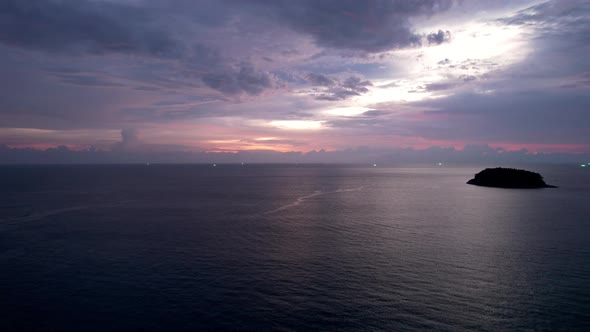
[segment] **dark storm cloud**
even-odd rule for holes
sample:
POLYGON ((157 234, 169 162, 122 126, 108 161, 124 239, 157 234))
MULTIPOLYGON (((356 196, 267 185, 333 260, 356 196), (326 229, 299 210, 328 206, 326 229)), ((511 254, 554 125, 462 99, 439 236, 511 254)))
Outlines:
POLYGON ((131 53, 171 57, 178 56, 180 46, 166 30, 158 28, 154 23, 158 14, 145 10, 141 7, 112 2, 80 0, 2 0, 0 4, 0 42, 11 46, 55 52, 75 53, 80 51, 98 54, 115 52, 120 53, 131 53))
POLYGON ((444 42, 446 33, 441 31, 427 36, 418 34, 410 27, 409 18, 432 15, 449 9, 452 5, 452 0, 420 0, 416 1, 396 0, 379 0, 365 1, 343 0, 305 0, 301 1, 283 0, 258 0, 250 3, 258 5, 260 14, 272 17, 296 31, 312 36, 318 45, 331 48, 357 50, 368 52, 378 52, 393 49, 416 46, 422 44, 424 38, 429 43, 444 42))
MULTIPOLYGON (((214 28, 224 32, 232 17, 239 17, 243 27, 260 27, 261 32, 272 30, 276 25, 286 25, 292 30, 312 37, 319 46, 345 50, 373 52, 442 41, 437 33, 422 35, 413 32, 409 18, 432 15, 447 9, 453 4, 451 0, 390 1, 376 0, 370 2, 356 1, 290 1, 282 0, 224 1, 148 0, 140 2, 130 1, 123 2, 82 0, 5 0, 0 3, 0 43, 18 48, 64 54, 73 56, 87 53, 95 55, 123 54, 144 56, 155 61, 166 60, 184 75, 224 94, 232 96, 243 94, 256 95, 281 85, 278 78, 266 71, 258 69, 250 59, 233 51, 228 53, 223 42, 214 42, 215 46, 202 43, 209 38, 208 30, 214 28)), ((62 76, 63 82, 80 85, 103 87, 119 84, 88 76, 62 76)), ((364 88, 343 86, 319 98, 337 100, 364 93, 364 88)), ((181 88, 188 80, 171 80, 165 76, 152 74, 152 83, 173 89, 181 88)), ((327 86, 329 81, 320 82, 322 76, 315 76, 316 85, 327 86)), ((288 54, 299 54, 298 50, 290 50, 288 54)), ((271 58, 265 55, 266 63, 272 63, 271 58)), ((156 88, 144 86, 142 90, 156 88)), ((150 83, 148 77, 143 83, 150 83)))
MULTIPOLYGON (((187 9, 184 15, 202 23, 203 15, 195 14, 207 8, 216 8, 216 12, 220 12, 220 6, 208 1, 193 2, 181 1, 173 1, 168 4, 162 1, 151 1, 136 5, 106 1, 72 0, 35 0, 29 1, 8 0, 0 2, 0 43, 11 46, 25 49, 75 55, 86 53, 97 55, 106 55, 114 53, 145 56, 157 60, 175 60, 169 63, 170 68, 180 65, 184 75, 190 75, 212 88, 229 95, 247 94, 256 95, 267 89, 273 88, 275 79, 266 72, 257 70, 249 61, 223 55, 217 48, 181 39, 182 31, 187 27, 177 10, 181 8, 187 9), (176 14, 176 20, 172 23, 163 19, 176 14), (176 2, 179 8, 169 5, 176 2)), ((61 74, 62 81, 71 84, 91 86, 113 86, 115 83, 87 76, 61 74)), ((180 88, 189 83, 150 73, 141 74, 151 76, 141 81, 145 83, 153 79, 153 83, 171 88, 180 88)))

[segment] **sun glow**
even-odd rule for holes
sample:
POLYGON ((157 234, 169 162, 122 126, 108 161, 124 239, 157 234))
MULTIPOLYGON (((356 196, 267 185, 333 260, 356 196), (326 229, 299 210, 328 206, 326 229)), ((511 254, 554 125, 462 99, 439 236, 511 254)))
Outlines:
MULTIPOLYGON (((370 92, 354 99, 361 104, 378 103, 390 101, 403 102, 411 102, 440 97, 449 90, 466 86, 472 81, 479 81, 488 74, 507 66, 524 60, 530 51, 525 28, 508 26, 495 23, 477 23, 473 22, 467 25, 458 27, 452 31, 451 41, 440 45, 393 52, 394 56, 392 61, 404 63, 403 79, 393 79, 375 82, 370 92)), ((392 77, 399 76, 399 73, 392 73, 392 77)))
POLYGON ((476 24, 456 33, 451 43, 445 44, 432 48, 431 52, 425 52, 425 54, 433 56, 435 61, 440 61, 442 56, 451 60, 458 62, 470 59, 495 59, 504 64, 509 63, 513 63, 522 60, 527 55, 529 51, 521 37, 523 32, 522 28, 502 26, 494 24, 476 24))

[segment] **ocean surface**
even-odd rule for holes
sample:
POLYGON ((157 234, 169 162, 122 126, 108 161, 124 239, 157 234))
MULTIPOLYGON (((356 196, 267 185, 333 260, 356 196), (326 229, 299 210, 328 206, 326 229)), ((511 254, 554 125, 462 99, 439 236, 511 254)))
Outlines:
POLYGON ((548 183, 561 188, 528 190, 486 188, 464 184, 483 167, 378 167, 322 165, 91 165, 87 166, 0 166, 0 331, 195 331, 199 330, 372 331, 438 330, 443 331, 590 331, 590 168, 572 166, 527 166, 529 170, 540 172, 548 183))

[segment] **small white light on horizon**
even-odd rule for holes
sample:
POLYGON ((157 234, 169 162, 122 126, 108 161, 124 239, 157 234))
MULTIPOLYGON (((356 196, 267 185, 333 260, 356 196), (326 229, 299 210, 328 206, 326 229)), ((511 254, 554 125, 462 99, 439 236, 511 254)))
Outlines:
POLYGON ((212 165, 215 167, 218 165, 214 164, 212 165))
POLYGON ((373 164, 373 167, 376 167, 377 165, 378 164, 373 164))
POLYGON ((438 166, 442 166, 443 165, 440 161, 438 164, 438 166))

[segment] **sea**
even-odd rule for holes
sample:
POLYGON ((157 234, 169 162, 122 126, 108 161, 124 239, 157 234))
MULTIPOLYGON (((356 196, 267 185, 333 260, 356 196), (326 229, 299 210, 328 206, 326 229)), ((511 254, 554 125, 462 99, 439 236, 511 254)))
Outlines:
POLYGON ((153 165, 45 165, 0 167, 0 331, 503 331, 590 331, 590 169, 574 165, 527 165, 526 169, 541 173, 547 182, 560 188, 526 189, 501 189, 466 185, 466 181, 487 165, 462 166, 434 165, 411 166, 353 165, 153 165))

